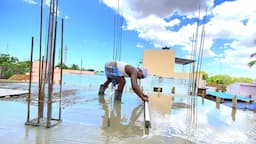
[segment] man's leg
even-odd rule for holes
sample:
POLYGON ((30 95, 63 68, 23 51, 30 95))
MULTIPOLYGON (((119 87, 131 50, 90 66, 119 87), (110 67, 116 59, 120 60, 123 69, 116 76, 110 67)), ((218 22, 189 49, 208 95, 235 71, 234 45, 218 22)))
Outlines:
POLYGON ((123 90, 124 87, 126 82, 124 77, 119 77, 114 80, 118 81, 118 88, 115 92, 115 100, 117 101, 121 101, 123 90))
POLYGON ((111 78, 107 78, 107 79, 104 84, 101 84, 99 90, 98 95, 104 95, 104 93, 110 82, 112 81, 111 78))

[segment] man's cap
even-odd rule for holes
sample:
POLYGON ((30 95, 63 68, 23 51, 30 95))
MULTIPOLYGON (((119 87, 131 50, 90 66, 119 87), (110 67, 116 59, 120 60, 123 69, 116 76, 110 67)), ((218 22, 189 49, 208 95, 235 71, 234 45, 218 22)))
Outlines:
POLYGON ((139 67, 139 68, 142 72, 143 73, 143 77, 146 78, 148 75, 148 70, 147 69, 143 67, 139 67))

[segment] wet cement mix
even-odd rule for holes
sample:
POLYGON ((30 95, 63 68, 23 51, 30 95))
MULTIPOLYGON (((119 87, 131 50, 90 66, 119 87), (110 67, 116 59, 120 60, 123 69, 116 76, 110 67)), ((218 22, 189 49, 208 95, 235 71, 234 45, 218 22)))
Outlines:
MULTIPOLYGON (((0 109, 2 116, 0 120, 0 133, 1 143, 15 144, 26 143, 51 144, 62 143, 94 143, 98 144, 105 143, 138 143, 147 144, 184 143, 188 144, 193 143, 248 143, 255 143, 256 127, 256 122, 255 114, 251 112, 246 112, 238 110, 234 111, 228 107, 221 105, 219 109, 214 102, 206 100, 203 101, 199 98, 166 94, 152 93, 148 93, 150 100, 150 108, 151 128, 146 129, 144 122, 144 106, 140 99, 131 91, 125 91, 122 98, 122 103, 114 103, 110 94, 112 90, 107 90, 105 96, 98 96, 97 93, 98 88, 89 86, 84 87, 70 86, 63 86, 62 110, 63 110, 61 123, 51 128, 28 126, 24 125, 27 114, 27 108, 26 95, 7 97, 0 99, 0 109)), ((4 88, 28 90, 28 83, 17 83, 0 83, 0 88, 4 88)), ((31 112, 35 117, 37 113, 37 91, 38 85, 32 84, 32 108, 31 112)), ((58 99, 59 95, 59 86, 54 86, 53 99, 58 99)), ((55 111, 55 106, 52 110, 55 111)), ((54 117, 56 112, 53 112, 54 117)))

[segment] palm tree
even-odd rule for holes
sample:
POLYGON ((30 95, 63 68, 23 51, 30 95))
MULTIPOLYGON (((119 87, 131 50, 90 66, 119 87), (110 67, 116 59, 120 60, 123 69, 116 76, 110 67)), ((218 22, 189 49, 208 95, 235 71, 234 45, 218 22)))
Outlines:
MULTIPOLYGON (((256 65, 256 60, 253 60, 249 62, 248 65, 250 67, 252 67, 255 63, 256 65)), ((256 53, 254 53, 250 55, 251 58, 256 57, 256 53)))

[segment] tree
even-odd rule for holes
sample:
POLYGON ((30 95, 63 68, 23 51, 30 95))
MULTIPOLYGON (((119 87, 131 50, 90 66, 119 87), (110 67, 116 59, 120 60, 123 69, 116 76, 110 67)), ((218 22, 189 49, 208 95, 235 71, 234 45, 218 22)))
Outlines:
POLYGON ((79 70, 79 66, 76 64, 72 64, 72 67, 71 65, 70 69, 75 70, 79 70))
POLYGON ((19 62, 18 58, 14 57, 12 57, 8 54, 1 54, 0 57, 0 65, 3 65, 7 63, 10 64, 17 64, 19 62))
POLYGON ((14 68, 15 70, 14 65, 18 63, 18 59, 14 57, 12 57, 8 54, 1 54, 0 57, 0 66, 2 67, 2 71, 1 74, 3 78, 8 78, 14 74, 15 73, 14 70, 14 68))
POLYGON ((237 77, 239 78, 228 76, 230 75, 216 75, 209 77, 207 80, 207 84, 210 85, 216 85, 220 84, 227 85, 237 82, 241 82, 252 83, 253 81, 253 79, 244 77, 237 77))
POLYGON ((22 62, 18 62, 17 66, 16 64, 17 68, 17 73, 22 74, 24 74, 30 71, 30 61, 20 61, 22 62))
POLYGON ((231 76, 227 75, 215 75, 213 76, 208 78, 207 81, 209 83, 221 84, 228 85, 234 82, 234 80, 231 76))
POLYGON ((202 78, 203 80, 207 80, 208 78, 208 73, 204 71, 199 72, 202 74, 202 78))
MULTIPOLYGON (((69 69, 69 67, 67 65, 63 64, 62 63, 62 68, 65 69, 69 69)), ((61 66, 60 62, 59 64, 56 65, 56 67, 60 68, 61 66)))
MULTIPOLYGON (((253 60, 249 62, 248 65, 250 67, 251 67, 256 64, 256 60, 253 60)), ((250 55, 251 58, 256 57, 256 53, 254 53, 250 55)))
POLYGON ((0 66, 2 67, 1 76, 3 76, 3 78, 8 78, 12 76, 14 74, 26 74, 24 73, 29 72, 30 66, 30 61, 27 61, 19 62, 18 58, 10 56, 9 54, 1 54, 0 57, 0 66))

